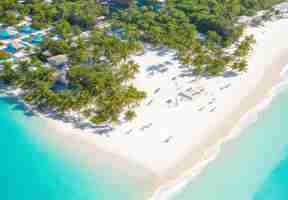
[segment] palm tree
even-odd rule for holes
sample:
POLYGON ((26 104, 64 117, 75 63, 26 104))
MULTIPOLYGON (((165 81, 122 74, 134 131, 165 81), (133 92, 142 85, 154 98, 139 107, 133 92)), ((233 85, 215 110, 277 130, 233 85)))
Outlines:
POLYGON ((132 110, 128 110, 125 114, 125 119, 129 121, 132 121, 136 116, 136 115, 135 111, 132 110))

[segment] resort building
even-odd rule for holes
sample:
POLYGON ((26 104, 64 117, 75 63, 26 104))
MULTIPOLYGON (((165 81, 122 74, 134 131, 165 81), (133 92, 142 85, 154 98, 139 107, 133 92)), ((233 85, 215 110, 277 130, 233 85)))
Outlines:
POLYGON ((69 60, 67 56, 65 55, 55 55, 57 56, 53 56, 47 59, 48 63, 56 67, 63 67, 67 64, 69 60))

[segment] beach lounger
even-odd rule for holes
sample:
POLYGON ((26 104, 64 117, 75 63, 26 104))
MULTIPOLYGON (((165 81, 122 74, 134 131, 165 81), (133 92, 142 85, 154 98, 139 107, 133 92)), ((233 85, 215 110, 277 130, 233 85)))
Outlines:
POLYGON ((151 100, 146 104, 147 106, 152 104, 153 100, 154 99, 151 100))
POLYGON ((133 130, 134 129, 131 129, 125 132, 126 135, 127 133, 127 135, 131 133, 133 130))
POLYGON ((187 94, 183 93, 184 92, 179 92, 178 95, 189 100, 192 100, 192 97, 187 94))
POLYGON ((168 71, 168 67, 165 67, 158 70, 160 71, 158 72, 163 73, 168 71))
POLYGON ((207 106, 202 106, 197 109, 199 111, 203 111, 206 107, 207 106))
POLYGON ((165 64, 168 65, 172 65, 174 64, 170 61, 165 61, 165 64))
POLYGON ((215 106, 208 111, 211 112, 212 112, 216 110, 216 106, 215 106))
POLYGON ((171 104, 173 102, 172 99, 170 99, 166 100, 167 105, 168 104, 171 104))
POLYGON ((157 88, 154 92, 154 94, 157 94, 160 90, 160 88, 157 88))
POLYGON ((222 90, 225 89, 231 86, 231 83, 227 83, 219 87, 221 91, 222 90))
POLYGON ((170 136, 163 141, 165 143, 169 143, 171 139, 174 139, 172 138, 174 137, 170 136))
POLYGON ((148 123, 147 125, 143 125, 140 129, 141 131, 145 131, 144 130, 151 127, 152 125, 152 123, 148 123))

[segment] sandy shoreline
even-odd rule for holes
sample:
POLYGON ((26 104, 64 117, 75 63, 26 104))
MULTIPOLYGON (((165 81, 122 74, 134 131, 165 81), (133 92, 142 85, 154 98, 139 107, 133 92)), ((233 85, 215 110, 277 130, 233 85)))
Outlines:
MULTIPOLYGON (((177 163, 168 170, 170 172, 165 174, 160 180, 160 189, 164 189, 164 187, 173 185, 185 180, 188 177, 193 178, 193 176, 197 176, 205 166, 215 159, 218 153, 225 150, 225 146, 230 140, 237 139, 238 134, 245 126, 245 122, 244 125, 240 123, 241 120, 245 121, 246 114, 251 114, 248 112, 254 112, 254 108, 255 108, 272 95, 270 91, 281 82, 281 72, 288 63, 288 45, 287 48, 280 49, 271 60, 271 64, 267 65, 261 78, 251 90, 247 96, 239 102, 239 106, 227 113, 223 120, 213 126, 206 132, 209 136, 205 142, 193 149, 182 158, 182 160, 177 163)), ((288 32, 283 26, 283 31, 288 32)))
POLYGON ((205 166, 211 162, 216 158, 217 154, 224 150, 225 150, 225 145, 229 143, 229 141, 234 139, 238 137, 237 133, 235 129, 239 128, 243 128, 239 122, 243 117, 245 118, 248 113, 261 103, 267 98, 269 93, 273 87, 280 83, 281 79, 280 74, 282 67, 288 64, 288 50, 281 56, 279 56, 278 62, 276 62, 270 66, 265 73, 261 81, 257 85, 255 89, 243 100, 239 103, 242 105, 238 107, 237 110, 232 111, 227 117, 227 119, 220 122, 218 126, 212 127, 210 133, 211 137, 207 139, 206 143, 192 150, 183 157, 181 161, 174 165, 164 177, 161 177, 159 186, 158 191, 162 187, 174 185, 183 181, 188 177, 191 179, 199 174, 201 170, 205 169, 205 166))
MULTIPOLYGON (((274 22, 267 22, 265 27, 248 29, 255 35, 257 42, 249 61, 249 69, 247 73, 231 79, 232 86, 226 90, 218 94, 214 112, 199 112, 190 106, 195 102, 182 103, 179 107, 166 109, 164 102, 167 96, 174 94, 172 90, 174 86, 167 85, 176 69, 171 66, 172 74, 156 76, 147 78, 142 72, 136 79, 136 83, 144 89, 150 90, 150 99, 154 100, 154 104, 148 110, 147 106, 138 108, 139 119, 118 129, 120 131, 109 137, 97 135, 85 130, 75 129, 69 124, 47 118, 47 123, 43 129, 51 130, 43 135, 45 140, 51 140, 52 147, 60 150, 65 148, 65 154, 70 160, 77 159, 81 163, 93 166, 105 161, 112 164, 124 173, 136 179, 145 187, 144 198, 149 197, 156 188, 180 177, 204 160, 203 155, 209 148, 228 136, 243 116, 265 98, 274 85, 280 81, 280 72, 282 67, 288 63, 288 49, 284 42, 288 33, 288 19, 281 19, 274 22), (151 119, 153 126, 144 131, 139 131, 139 127, 147 124, 151 119), (158 101, 153 93, 156 85, 162 89, 158 101), (162 141, 168 137, 175 138, 168 145, 162 141), (138 130, 131 134, 123 134, 132 127, 138 130), (158 83, 155 79, 161 79, 158 83)), ((205 84, 214 85, 219 79, 205 80, 205 84)), ((139 62, 146 62, 147 57, 138 57, 139 62)), ((150 54, 151 62, 158 58, 150 54)))
POLYGON ((63 129, 67 130, 67 126, 61 128, 59 122, 43 116, 40 117, 45 119, 41 125, 43 132, 35 138, 35 135, 31 136, 35 139, 37 143, 45 143, 46 148, 48 143, 49 149, 55 152, 59 152, 60 156, 65 158, 66 161, 70 161, 74 164, 76 163, 79 167, 89 171, 93 172, 94 168, 96 169, 108 167, 115 168, 115 175, 120 175, 120 179, 125 175, 133 180, 137 185, 141 185, 142 189, 142 193, 138 195, 146 199, 150 198, 156 186, 157 188, 157 182, 155 178, 155 174, 150 170, 144 167, 140 164, 131 160, 125 158, 113 153, 105 151, 105 149, 99 148, 95 143, 89 134, 80 134, 77 132, 63 131, 63 129))

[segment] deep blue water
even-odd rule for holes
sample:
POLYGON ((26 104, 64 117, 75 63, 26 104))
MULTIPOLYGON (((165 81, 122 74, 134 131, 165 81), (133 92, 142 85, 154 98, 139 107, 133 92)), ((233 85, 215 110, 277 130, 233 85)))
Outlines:
POLYGON ((136 189, 136 183, 129 179, 127 175, 116 171, 112 167, 104 164, 94 168, 80 168, 76 160, 74 163, 69 160, 64 158, 62 154, 58 154, 54 148, 53 152, 47 143, 45 147, 45 141, 37 142, 33 139, 33 135, 42 133, 41 119, 33 116, 28 113, 23 111, 23 106, 12 98, 0 97, 0 132, 1 136, 0 143, 0 199, 5 200, 95 200, 134 200, 138 199, 139 190, 136 189))
POLYGON ((197 178, 189 183, 189 184, 170 199, 176 200, 288 200, 288 87, 280 92, 281 93, 274 98, 272 103, 263 111, 259 114, 256 122, 246 127, 237 138, 225 145, 218 157, 211 163, 205 169, 197 178))

